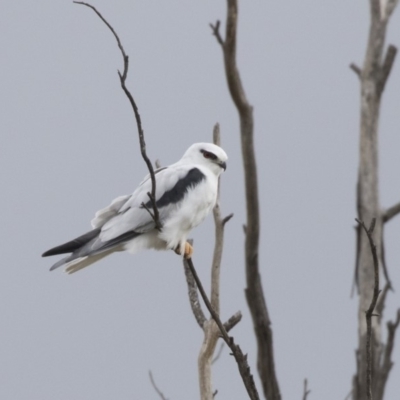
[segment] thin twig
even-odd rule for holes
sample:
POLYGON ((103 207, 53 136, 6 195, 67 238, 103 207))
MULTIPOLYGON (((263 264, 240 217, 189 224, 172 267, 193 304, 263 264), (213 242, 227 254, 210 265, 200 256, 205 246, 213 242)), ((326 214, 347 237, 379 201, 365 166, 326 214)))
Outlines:
POLYGON ((360 78, 361 76, 362 71, 361 68, 356 65, 357 64, 352 63, 349 65, 350 69, 351 69, 355 72, 358 77, 360 78))
POLYGON ((368 399, 372 400, 372 364, 371 349, 372 327, 372 321, 373 312, 375 308, 378 298, 379 294, 379 265, 377 252, 376 247, 374 240, 372 236, 376 221, 374 217, 368 230, 363 221, 356 219, 356 220, 362 227, 367 235, 369 242, 372 255, 373 259, 374 271, 374 285, 373 296, 369 308, 366 312, 367 334, 366 346, 367 358, 367 389, 368 399))
POLYGON ((308 383, 307 379, 304 379, 304 383, 303 398, 301 399, 306 400, 307 400, 308 394, 312 391, 307 388, 308 383))
POLYGON ((168 400, 160 390, 157 386, 153 377, 152 372, 153 371, 149 370, 149 375, 151 383, 153 387, 159 396, 162 400, 168 400))
POLYGON ((210 24, 210 25, 213 34, 216 38, 217 42, 222 46, 224 45, 224 42, 221 35, 219 30, 220 26, 220 22, 218 19, 215 24, 216 25, 210 24))
POLYGON ((161 231, 162 226, 159 217, 159 213, 155 199, 156 189, 156 183, 154 170, 151 162, 146 153, 146 144, 145 142, 141 119, 137 105, 131 93, 126 86, 126 79, 128 74, 129 64, 129 58, 126 54, 118 35, 113 28, 95 7, 87 3, 78 1, 74 1, 74 3, 86 6, 92 9, 111 31, 115 38, 122 55, 124 66, 122 74, 119 70, 118 73, 122 89, 128 98, 132 107, 134 113, 137 126, 140 145, 141 154, 148 168, 151 179, 152 187, 150 199, 153 209, 153 213, 150 213, 155 222, 157 230, 161 231))
POLYGON ((224 347, 224 343, 221 343, 221 344, 217 353, 213 359, 212 362, 212 364, 216 363, 220 357, 222 353, 224 347))

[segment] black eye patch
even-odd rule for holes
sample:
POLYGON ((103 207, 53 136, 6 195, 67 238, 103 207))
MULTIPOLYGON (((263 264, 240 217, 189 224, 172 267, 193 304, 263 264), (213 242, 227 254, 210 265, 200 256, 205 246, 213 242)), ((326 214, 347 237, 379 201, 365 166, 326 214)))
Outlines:
POLYGON ((202 150, 199 151, 203 154, 204 158, 212 160, 216 160, 217 158, 217 156, 216 155, 212 153, 202 149, 202 150))

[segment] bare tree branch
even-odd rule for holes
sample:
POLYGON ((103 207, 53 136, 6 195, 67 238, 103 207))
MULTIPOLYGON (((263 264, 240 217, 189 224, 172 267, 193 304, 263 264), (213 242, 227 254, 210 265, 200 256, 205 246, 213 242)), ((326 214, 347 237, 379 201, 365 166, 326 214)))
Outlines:
POLYGON ((149 370, 149 377, 152 385, 155 390, 159 396, 162 400, 168 400, 164 395, 159 389, 156 384, 152 374, 152 372, 153 371, 149 370))
POLYGON ((304 379, 304 385, 303 398, 301 399, 306 400, 307 400, 308 394, 312 391, 307 388, 308 383, 307 379, 304 379))
POLYGON ((239 371, 249 396, 253 400, 259 400, 259 397, 251 371, 247 361, 247 355, 244 355, 239 345, 236 345, 233 337, 229 337, 217 313, 213 309, 195 269, 191 258, 186 260, 195 280, 203 300, 213 319, 217 325, 221 333, 223 339, 229 347, 238 365, 239 371))
POLYGON ((246 296, 251 313, 258 346, 258 370, 263 386, 264 394, 268 400, 280 400, 281 397, 275 369, 273 347, 273 338, 271 324, 263 291, 258 262, 259 234, 259 223, 260 219, 259 212, 257 170, 256 165, 253 136, 254 128, 253 109, 246 97, 236 62, 236 40, 238 9, 237 0, 227 0, 226 34, 224 41, 219 33, 219 22, 211 26, 213 33, 223 50, 225 71, 228 87, 233 101, 238 111, 240 120, 241 142, 245 175, 245 182, 247 217, 245 236, 246 277, 247 281, 246 296))
POLYGON ((389 221, 400 213, 400 202, 398 203, 384 211, 382 217, 384 223, 388 222, 389 221))
POLYGON ((367 334, 366 348, 367 360, 367 391, 368 399, 372 400, 372 360, 371 349, 372 327, 372 323, 371 321, 373 314, 378 298, 380 292, 379 289, 379 264, 377 252, 375 243, 372 235, 375 227, 376 219, 373 219, 369 228, 367 229, 363 221, 356 219, 358 223, 362 226, 364 230, 367 235, 370 245, 372 255, 373 259, 374 271, 374 286, 373 295, 370 306, 366 312, 367 334))
POLYGON ((126 82, 129 66, 129 58, 126 54, 121 42, 117 34, 111 25, 106 20, 96 8, 88 3, 78 1, 74 1, 74 3, 86 6, 92 9, 111 31, 116 39, 117 43, 122 55, 124 66, 122 74, 119 70, 118 73, 122 89, 128 98, 133 109, 137 126, 140 145, 141 154, 148 168, 152 184, 152 189, 151 194, 149 193, 150 200, 153 210, 152 214, 147 207, 146 207, 155 222, 157 230, 161 230, 162 226, 159 217, 159 213, 155 199, 156 187, 155 173, 151 162, 146 153, 146 144, 145 142, 141 119, 137 105, 132 95, 126 86, 126 82))
MULTIPOLYGON (((193 313, 197 322, 201 329, 203 329, 204 325, 207 320, 201 307, 198 295, 197 286, 189 267, 188 263, 186 258, 183 258, 183 262, 186 280, 188 288, 189 300, 193 313)), ((193 240, 187 240, 192 246, 193 240)))

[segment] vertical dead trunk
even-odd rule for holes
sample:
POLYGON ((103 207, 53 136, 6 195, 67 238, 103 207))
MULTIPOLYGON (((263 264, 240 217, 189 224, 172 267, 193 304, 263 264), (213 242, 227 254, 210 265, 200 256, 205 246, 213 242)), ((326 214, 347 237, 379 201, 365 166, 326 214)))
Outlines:
POLYGON ((273 334, 259 270, 259 258, 258 260, 260 224, 257 171, 253 138, 254 128, 253 108, 246 97, 236 62, 236 41, 238 10, 237 0, 227 0, 227 11, 225 40, 219 33, 219 20, 212 28, 217 40, 222 47, 224 58, 225 72, 230 93, 239 115, 241 142, 245 180, 246 205, 247 217, 245 233, 245 265, 247 286, 246 291, 246 297, 252 317, 254 329, 257 341, 257 348, 258 352, 257 361, 258 372, 263 386, 264 395, 267 400, 281 400, 281 395, 275 369, 273 346, 273 334))
MULTIPOLYGON (((353 70, 359 75, 361 90, 360 143, 359 152, 359 163, 357 193, 357 204, 358 218, 369 226, 372 219, 376 217, 376 224, 374 236, 380 266, 382 267, 383 225, 384 218, 380 207, 379 196, 378 167, 378 128, 381 96, 393 62, 395 52, 394 47, 390 46, 383 62, 384 45, 388 20, 397 2, 388 0, 370 0, 370 10, 371 18, 369 35, 365 59, 362 69, 352 65, 353 70)), ((374 270, 370 247, 367 236, 361 234, 361 228, 359 225, 358 234, 356 277, 359 294, 358 327, 357 371, 353 383, 353 400, 363 400, 367 399, 366 320, 365 313, 371 304, 374 282, 374 270)), ((372 321, 371 349, 372 359, 372 393, 375 400, 381 399, 384 391, 378 390, 378 384, 383 346, 381 336, 381 318, 374 317, 372 321)))

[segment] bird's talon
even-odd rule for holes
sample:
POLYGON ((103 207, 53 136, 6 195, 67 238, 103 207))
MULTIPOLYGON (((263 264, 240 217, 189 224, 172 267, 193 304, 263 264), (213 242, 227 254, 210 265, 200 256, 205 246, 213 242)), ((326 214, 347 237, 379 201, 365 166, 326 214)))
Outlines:
POLYGON ((192 246, 187 242, 185 243, 185 247, 184 258, 186 259, 190 259, 192 257, 194 250, 192 246))
MULTIPOLYGON (((194 249, 193 248, 188 242, 186 242, 184 248, 184 253, 183 255, 185 259, 188 259, 192 257, 194 249)), ((177 246, 174 251, 175 251, 176 254, 181 255, 182 255, 180 248, 180 246, 177 246)))

